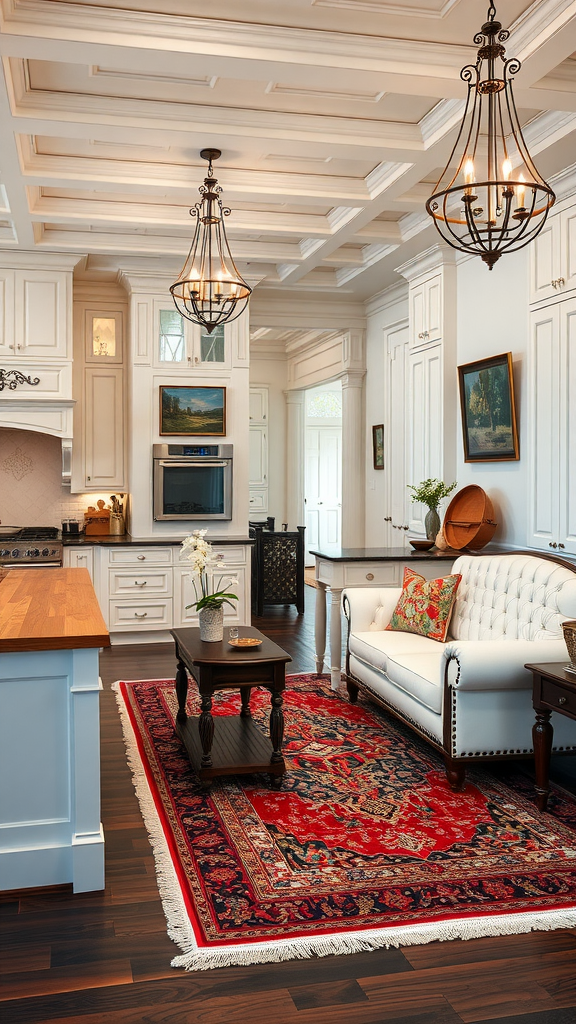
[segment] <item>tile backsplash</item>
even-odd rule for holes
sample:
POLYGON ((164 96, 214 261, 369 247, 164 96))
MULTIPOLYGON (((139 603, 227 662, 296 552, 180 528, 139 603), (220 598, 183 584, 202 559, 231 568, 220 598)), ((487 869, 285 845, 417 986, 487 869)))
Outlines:
POLYGON ((72 494, 62 485, 61 466, 61 443, 59 438, 36 432, 5 428, 0 428, 0 522, 5 525, 20 526, 54 526, 60 528, 63 519, 76 518, 83 520, 83 515, 89 505, 94 505, 97 499, 103 497, 108 504, 109 494, 72 494))

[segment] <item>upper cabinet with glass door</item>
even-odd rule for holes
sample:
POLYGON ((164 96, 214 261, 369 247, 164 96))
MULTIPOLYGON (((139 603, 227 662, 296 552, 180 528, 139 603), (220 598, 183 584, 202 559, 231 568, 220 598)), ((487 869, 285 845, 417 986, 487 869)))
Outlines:
POLYGON ((165 368, 202 371, 211 376, 218 375, 218 371, 229 371, 231 364, 230 346, 224 326, 216 328, 211 335, 183 318, 174 307, 170 308, 167 303, 157 302, 155 310, 155 365, 165 368))

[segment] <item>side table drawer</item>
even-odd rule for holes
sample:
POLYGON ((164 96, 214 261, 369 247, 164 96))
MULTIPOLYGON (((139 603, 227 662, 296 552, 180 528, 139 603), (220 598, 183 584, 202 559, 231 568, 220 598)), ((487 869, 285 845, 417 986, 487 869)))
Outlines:
POLYGON ((350 563, 345 565, 344 572, 344 586, 354 587, 361 586, 389 586, 394 587, 399 585, 400 575, 398 565, 391 562, 380 562, 374 563, 364 562, 354 564, 350 563))
POLYGON ((541 683, 541 702, 551 708, 567 713, 576 717, 576 691, 574 688, 564 687, 560 684, 548 679, 542 678, 541 683))

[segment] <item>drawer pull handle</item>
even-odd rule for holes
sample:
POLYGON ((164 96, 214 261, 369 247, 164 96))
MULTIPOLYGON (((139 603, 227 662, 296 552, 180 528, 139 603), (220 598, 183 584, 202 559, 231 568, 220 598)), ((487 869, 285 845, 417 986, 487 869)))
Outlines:
POLYGON ((366 579, 370 581, 372 581, 374 578, 374 574, 372 573, 367 573, 366 575, 366 579))
POLYGON ((138 618, 144 618, 147 616, 147 612, 141 613, 135 612, 134 615, 138 618))
POLYGON ((145 560, 146 556, 141 554, 142 555, 138 555, 137 558, 139 560, 145 560))
POLYGON ((143 582, 135 581, 135 586, 139 587, 143 587, 147 585, 147 581, 141 581, 143 582))
POLYGON ((558 698, 558 702, 560 705, 564 705, 567 701, 567 698, 564 696, 562 696, 558 698))

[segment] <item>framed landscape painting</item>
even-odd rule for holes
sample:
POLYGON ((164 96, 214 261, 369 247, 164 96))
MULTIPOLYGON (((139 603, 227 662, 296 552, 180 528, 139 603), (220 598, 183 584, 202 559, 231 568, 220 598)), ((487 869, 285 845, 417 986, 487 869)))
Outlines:
POLYGON ((210 436, 224 436, 226 432, 226 387, 184 386, 160 386, 160 435, 210 436))
POLYGON ((384 428, 383 424, 372 426, 373 444, 373 468, 377 470, 384 469, 384 428))
POLYGON ((519 451, 511 352, 463 365, 458 368, 465 462, 477 462, 519 460, 519 451))

